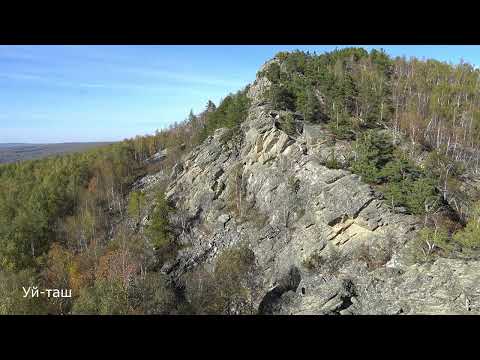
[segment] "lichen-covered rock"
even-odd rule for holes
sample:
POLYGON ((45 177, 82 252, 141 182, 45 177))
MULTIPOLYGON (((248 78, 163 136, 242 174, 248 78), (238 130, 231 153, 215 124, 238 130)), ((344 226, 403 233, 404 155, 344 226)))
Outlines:
MULTIPOLYGON (((271 112, 262 101, 262 95, 270 85, 267 79, 259 77, 249 89, 248 95, 253 101, 246 120, 241 126, 238 136, 226 137, 227 129, 220 129, 191 152, 174 172, 166 192, 167 199, 186 212, 191 229, 187 234, 179 234, 180 242, 190 244, 180 251, 175 263, 167 270, 174 280, 179 279, 200 265, 211 264, 224 249, 245 242, 255 254, 258 269, 260 290, 255 301, 260 313, 297 314, 351 314, 450 313, 479 312, 478 299, 479 263, 465 263, 441 258, 431 265, 401 265, 397 255, 414 236, 419 226, 419 220, 412 216, 392 212, 375 191, 358 176, 342 169, 331 169, 325 166, 326 156, 332 152, 332 143, 319 141, 324 136, 321 126, 305 125, 302 132, 294 136, 289 135, 275 125, 279 112, 271 112), (388 249, 388 256, 373 269, 367 267, 363 249, 388 249), (331 254, 340 254, 334 265, 331 254), (292 286, 279 286, 286 281, 292 286), (324 263, 316 267, 316 261, 324 263)), ((338 143, 333 150, 346 161, 350 150, 348 143, 338 143)))
POLYGON ((299 285, 300 291, 287 293, 283 295, 277 306, 277 314, 395 314, 471 314, 480 312, 480 262, 476 261, 466 262, 461 260, 445 259, 441 258, 431 264, 413 265, 404 272, 391 268, 383 268, 370 272, 359 263, 350 264, 333 277, 323 273, 305 277, 299 285))

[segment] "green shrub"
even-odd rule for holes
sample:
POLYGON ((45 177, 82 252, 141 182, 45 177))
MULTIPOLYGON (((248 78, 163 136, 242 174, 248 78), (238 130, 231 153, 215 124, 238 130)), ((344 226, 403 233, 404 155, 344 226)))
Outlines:
POLYGON ((441 148, 443 149, 438 150, 434 150, 429 153, 425 161, 425 165, 426 171, 434 177, 445 178, 447 169, 448 169, 448 176, 453 177, 462 175, 465 170, 465 165, 450 158, 444 153, 445 149, 441 148))
POLYGON ((322 110, 319 101, 315 95, 313 89, 308 88, 303 91, 299 92, 296 97, 296 109, 302 113, 305 121, 314 123, 323 118, 322 110))
POLYGON ((220 143, 221 143, 224 145, 229 144, 227 143, 234 139, 239 135, 241 134, 241 130, 239 125, 237 125, 235 126, 227 129, 222 135, 219 139, 220 143))
POLYGON ((335 149, 333 148, 332 148, 325 164, 325 166, 331 169, 341 169, 342 167, 341 163, 338 160, 335 153, 335 149))
POLYGON ((146 203, 146 199, 144 193, 140 191, 135 191, 131 193, 128 205, 128 212, 129 216, 136 220, 135 221, 139 222, 141 219, 141 215, 146 203))
POLYGON ((287 88, 281 85, 273 84, 267 93, 267 99, 270 101, 272 109, 287 110, 295 111, 295 95, 287 88))
POLYGON ((379 268, 383 266, 391 259, 392 255, 392 248, 390 244, 386 245, 373 247, 363 243, 356 252, 355 259, 364 262, 369 270, 373 270, 379 268))
POLYGON ((294 136, 297 135, 296 125, 294 119, 293 114, 289 113, 286 114, 281 116, 280 121, 280 128, 286 133, 290 136, 294 136))
POLYGON ((151 216, 150 222, 146 229, 146 234, 150 242, 154 247, 159 257, 165 261, 168 259, 173 258, 176 254, 177 248, 174 239, 171 227, 169 223, 169 214, 174 210, 168 203, 163 192, 160 191, 157 195, 155 208, 151 216))
POLYGON ((421 178, 414 180, 407 178, 396 182, 394 181, 385 183, 382 187, 385 197, 387 203, 393 207, 403 206, 412 214, 419 215, 423 214, 427 211, 435 210, 441 202, 433 180, 428 178, 421 178))
POLYGON ((461 247, 467 251, 471 251, 480 250, 480 204, 476 204, 472 212, 472 215, 465 228, 456 232, 453 237, 454 241, 458 243, 461 247))
POLYGON ((381 178, 381 170, 387 163, 393 159, 394 146, 392 144, 390 137, 383 133, 373 130, 369 130, 360 135, 360 136, 355 143, 354 147, 356 155, 352 167, 352 171, 362 176, 363 179, 367 182, 378 182, 381 178))
POLYGON ((342 112, 343 113, 337 114, 332 118, 330 122, 327 123, 327 127, 329 131, 333 134, 334 138, 342 140, 355 140, 356 134, 354 130, 347 114, 342 112))
POLYGON ((130 308, 128 302, 128 294, 121 281, 117 280, 100 279, 95 282, 94 286, 81 289, 80 296, 74 303, 72 311, 73 314, 97 315, 124 315, 130 313, 130 308))
POLYGON ((172 314, 175 310, 175 295, 173 290, 169 284, 168 276, 164 274, 155 272, 151 272, 142 277, 136 278, 134 285, 129 290, 129 298, 136 311, 142 314, 172 314))
POLYGON ((421 174, 415 167, 412 163, 404 154, 399 152, 394 153, 395 158, 384 165, 379 174, 383 182, 399 182, 408 178, 418 178, 421 174))
POLYGON ((314 251, 310 256, 302 261, 302 266, 308 270, 310 271, 314 271, 320 269, 321 267, 325 262, 325 258, 316 251, 314 251))
MULTIPOLYGON (((285 68, 288 73, 299 73, 304 74, 306 70, 308 58, 307 54, 299 50, 294 51, 289 53, 284 59, 285 68)), ((281 54, 276 55, 281 57, 281 54)))
POLYGON ((411 263, 424 263, 433 261, 438 254, 439 249, 442 254, 447 254, 454 250, 455 245, 450 238, 447 229, 441 226, 436 228, 425 227, 418 232, 416 238, 409 243, 407 257, 411 263))
POLYGON ((433 249, 429 249, 428 245, 420 238, 418 237, 411 241, 408 245, 406 255, 406 259, 409 263, 414 264, 420 263, 419 264, 431 262, 434 259, 435 255, 433 252, 433 249))
POLYGON ((240 125, 246 118, 248 113, 248 109, 250 105, 250 101, 247 96, 247 88, 234 94, 231 94, 224 98, 219 106, 212 111, 206 114, 205 125, 197 137, 196 142, 200 142, 206 139, 208 136, 213 134, 216 129, 223 128, 230 128, 240 125))
POLYGON ((267 69, 266 69, 264 74, 267 78, 269 80, 273 83, 278 83, 280 80, 280 67, 278 63, 274 62, 275 63, 270 64, 267 69))
POLYGON ((452 251, 454 247, 452 242, 446 229, 442 227, 438 228, 433 228, 425 227, 419 231, 418 235, 421 241, 422 241, 428 246, 433 245, 439 249, 444 250, 442 251, 446 252, 452 251))
POLYGON ((338 274, 340 270, 350 258, 334 245, 331 247, 329 252, 324 255, 323 251, 321 255, 318 251, 313 251, 311 255, 302 262, 302 266, 303 266, 310 271, 315 272, 320 271, 328 275, 333 276, 338 274))
POLYGON ((254 281, 255 259, 253 251, 244 245, 232 248, 225 249, 217 258, 213 272, 210 272, 203 269, 199 269, 188 278, 186 284, 187 297, 189 298, 190 308, 194 313, 201 314, 254 314, 256 310, 253 306, 253 293, 256 288, 254 281))
POLYGON ((368 130, 359 137, 355 144, 355 151, 356 155, 352 163, 351 170, 355 173, 361 175, 363 180, 368 183, 379 185, 385 196, 387 203, 393 207, 405 207, 409 213, 419 215, 436 209, 441 203, 435 180, 413 164, 405 155, 395 149, 389 136, 374 130, 368 130))

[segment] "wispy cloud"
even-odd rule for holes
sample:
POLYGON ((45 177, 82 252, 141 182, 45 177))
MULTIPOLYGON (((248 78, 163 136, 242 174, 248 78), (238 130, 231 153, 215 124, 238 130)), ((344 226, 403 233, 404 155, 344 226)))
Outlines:
POLYGON ((101 134, 108 136, 118 136, 124 133, 137 134, 149 129, 161 128, 175 121, 180 121, 187 116, 190 108, 200 112, 209 99, 217 102, 229 92, 239 89, 248 83, 242 77, 242 71, 225 60, 233 57, 218 48, 159 46, 0 46, 0 136, 12 141, 16 138, 42 139, 48 137, 55 138, 57 132, 69 140, 101 134))
POLYGON ((28 81, 46 84, 59 87, 80 88, 103 89, 128 89, 147 90, 151 90, 155 87, 137 84, 129 83, 116 83, 112 82, 108 83, 107 82, 103 83, 83 82, 67 81, 53 77, 22 73, 0 73, 0 78, 8 79, 18 81, 28 81))
POLYGON ((239 87, 245 85, 244 81, 238 80, 225 80, 219 77, 213 75, 205 76, 200 76, 192 74, 182 73, 174 71, 169 71, 161 69, 151 68, 130 68, 126 67, 121 70, 128 72, 132 74, 140 75, 145 77, 161 79, 178 81, 183 83, 196 84, 208 86, 235 87, 239 87))
POLYGON ((235 76, 211 68, 206 72, 201 73, 202 68, 193 72, 182 69, 181 61, 172 65, 171 58, 167 61, 160 56, 151 61, 149 67, 139 66, 145 60, 135 52, 127 51, 128 46, 34 46, 0 46, 0 62, 3 58, 30 60, 16 64, 9 64, 0 75, 1 78, 17 81, 33 81, 54 86, 71 88, 156 91, 162 86, 168 87, 215 88, 226 90, 238 89, 246 85, 245 81, 235 76), (12 72, 5 72, 7 68, 12 72))
POLYGON ((65 80, 49 76, 45 76, 27 73, 0 73, 0 78, 16 81, 22 81, 33 82, 57 87, 77 89, 102 89, 117 90, 136 91, 159 92, 172 93, 175 91, 182 91, 182 93, 187 93, 201 95, 205 94, 205 87, 215 87, 223 89, 239 89, 247 84, 240 82, 228 82, 220 80, 196 77, 191 79, 183 75, 173 73, 151 72, 143 72, 144 75, 149 74, 150 78, 148 82, 142 83, 138 80, 133 79, 129 82, 118 82, 114 81, 106 82, 78 82, 65 80), (171 80, 178 80, 172 82, 171 80))
POLYGON ((32 81, 50 84, 51 85, 73 87, 106 87, 106 84, 92 83, 85 83, 77 82, 79 83, 74 82, 66 81, 52 77, 33 74, 27 73, 0 73, 0 78, 3 78, 12 80, 25 81, 32 81))

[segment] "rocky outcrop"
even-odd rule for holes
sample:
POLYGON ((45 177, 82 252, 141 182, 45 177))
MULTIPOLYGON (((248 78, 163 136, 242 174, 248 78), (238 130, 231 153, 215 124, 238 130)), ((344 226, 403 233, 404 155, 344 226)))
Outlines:
POLYGON ((471 314, 480 312, 480 293, 479 289, 480 281, 480 263, 475 261, 469 263, 461 260, 445 259, 439 259, 432 264, 412 265, 404 271, 393 268, 383 268, 370 272, 359 263, 351 263, 337 276, 329 279, 321 273, 303 280, 299 285, 300 292, 292 292, 285 296, 278 313, 285 314, 437 314, 471 314))
POLYGON ((468 263, 440 258, 434 264, 397 266, 394 257, 414 237, 419 225, 417 218, 392 212, 377 193, 358 176, 342 169, 331 169, 326 166, 328 157, 333 152, 338 155, 340 164, 348 160, 350 148, 348 142, 331 144, 321 125, 306 125, 294 136, 288 135, 278 125, 279 112, 271 113, 262 99, 270 83, 266 78, 258 78, 247 92, 252 101, 248 117, 238 130, 219 129, 185 158, 182 164, 175 167, 166 194, 167 198, 185 213, 190 225, 189 231, 179 235, 180 242, 190 245, 181 250, 175 262, 164 269, 175 279, 179 279, 197 266, 212 263, 219 253, 235 244, 246 243, 254 251, 261 278, 256 306, 262 314, 355 314, 468 313, 480 311, 478 293, 480 263, 468 263), (388 249, 386 257, 372 269, 360 255, 365 250, 388 249))

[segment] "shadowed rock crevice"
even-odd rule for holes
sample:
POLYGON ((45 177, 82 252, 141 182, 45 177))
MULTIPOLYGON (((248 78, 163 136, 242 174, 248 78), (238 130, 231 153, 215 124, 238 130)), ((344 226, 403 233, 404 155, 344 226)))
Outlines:
POLYGON ((288 273, 278 283, 275 287, 266 294, 260 303, 258 311, 258 314, 263 315, 270 315, 274 313, 276 307, 280 301, 281 296, 288 291, 292 291, 296 292, 299 285, 301 281, 301 275, 299 270, 297 267, 293 266, 288 273))

